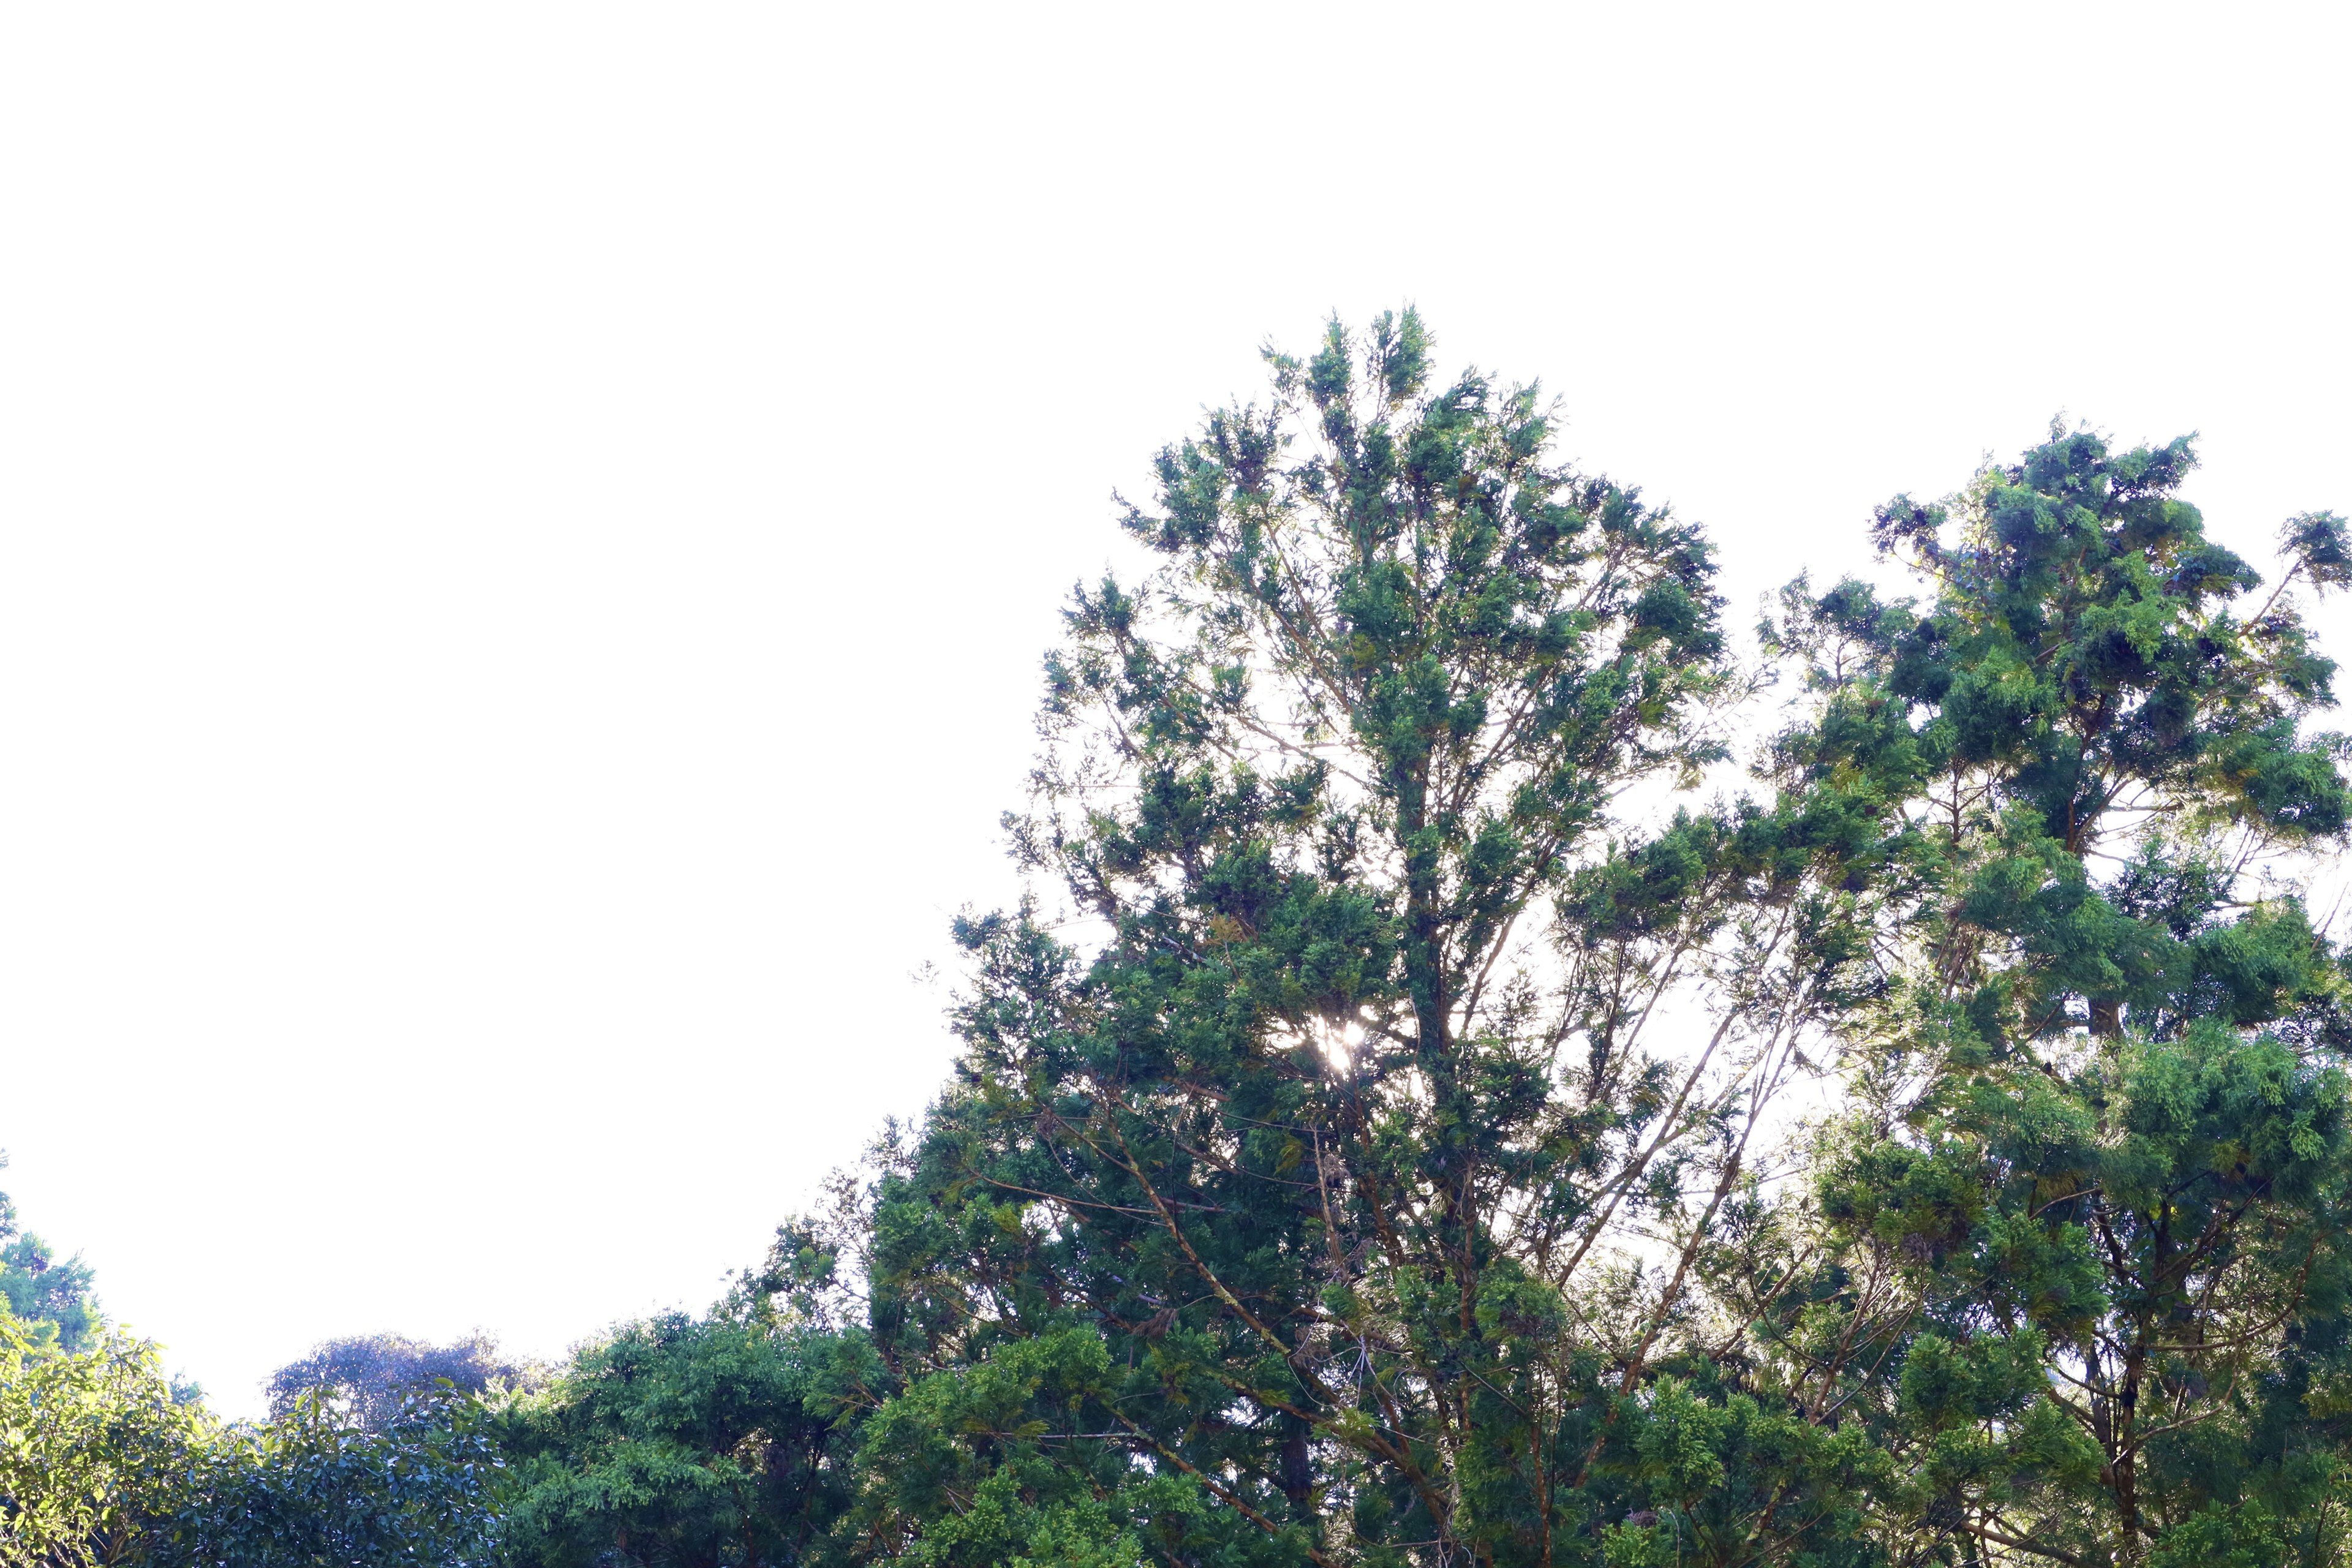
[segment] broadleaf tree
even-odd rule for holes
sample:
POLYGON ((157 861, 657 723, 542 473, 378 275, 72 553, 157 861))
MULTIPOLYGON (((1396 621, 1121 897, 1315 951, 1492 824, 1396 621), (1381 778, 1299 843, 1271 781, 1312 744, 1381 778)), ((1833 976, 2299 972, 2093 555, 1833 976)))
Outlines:
POLYGON ((160 1369, 154 1345, 101 1328, 89 1343, 72 1351, 9 1313, 0 1311, 0 1564, 68 1568, 144 1561, 154 1521, 183 1505, 188 1472, 208 1439, 209 1425, 199 1408, 179 1397, 160 1369))

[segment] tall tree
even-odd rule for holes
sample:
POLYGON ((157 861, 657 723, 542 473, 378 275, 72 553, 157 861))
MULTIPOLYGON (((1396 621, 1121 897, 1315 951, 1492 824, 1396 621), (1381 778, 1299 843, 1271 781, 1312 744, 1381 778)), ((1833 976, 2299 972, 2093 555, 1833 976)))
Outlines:
MULTIPOLYGON (((1552 412, 1536 387, 1432 379, 1428 333, 1410 310, 1354 337, 1335 323, 1312 356, 1269 353, 1271 402, 1213 414, 1199 436, 1159 456, 1155 505, 1126 509, 1126 530, 1160 563, 1143 582, 1081 588, 1049 672, 1034 808, 1012 823, 1022 859, 1066 901, 963 922, 974 978, 956 1016, 966 1047, 958 1079, 878 1191, 867 1273, 879 1365, 861 1551, 940 1563, 1140 1552, 1166 1562, 1550 1563, 1588 1557, 1641 1464, 1645 1385, 1687 1305, 1694 1265, 1737 1207, 1763 1110, 1853 973, 1852 900, 1818 873, 1843 852, 1836 833, 1754 806, 1658 816, 1661 802, 1724 754, 1711 719, 1738 690, 1725 659, 1710 552, 1698 532, 1624 487, 1559 465, 1552 412), (1684 994, 1695 976, 1713 984, 1711 1011, 1684 994)), ((1811 1522, 1832 1504, 1814 1468, 1784 1514, 1811 1522)))
POLYGON ((2347 826, 2343 742, 2307 725, 2330 701, 2331 664, 2315 652, 2294 600, 2352 577, 2344 521, 2309 513, 2285 525, 2286 575, 2265 594, 2251 565, 2210 540, 2179 490, 2194 462, 2189 441, 2118 452, 2090 432, 2053 429, 2051 440, 1935 507, 1899 498, 1877 514, 1878 544, 1927 584, 1924 601, 1888 599, 1860 582, 1789 594, 1777 639, 1806 669, 1814 711, 1782 740, 1779 759, 1816 806, 1878 817, 1884 831, 1869 910, 1882 986, 1849 1019, 1857 1104, 1822 1150, 1821 1252, 1765 1291, 1726 1280, 1736 1309, 1753 1319, 1751 1377, 1818 1419, 1862 1422, 1900 1470, 1878 1496, 1879 1541, 1895 1562, 2340 1562, 2344 1504, 2331 1496, 2347 1442, 2347 1145, 2344 961, 2306 916, 2299 880, 2347 826))

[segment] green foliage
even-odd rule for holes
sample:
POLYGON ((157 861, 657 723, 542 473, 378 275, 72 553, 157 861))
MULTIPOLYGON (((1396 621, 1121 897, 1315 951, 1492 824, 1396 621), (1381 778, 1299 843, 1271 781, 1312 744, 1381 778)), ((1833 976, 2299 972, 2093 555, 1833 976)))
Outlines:
POLYGON ((1812 706, 1777 749, 1805 791, 1871 812, 1881 834, 1866 907, 1883 985, 1850 1016, 1855 1100, 1817 1164, 1822 1256, 1759 1314, 1759 1359, 1869 1425, 1906 1480, 1880 1504, 1879 1539, 1899 1559, 1947 1540, 2066 1562, 2333 1561, 2341 1541, 2324 1503, 2348 1436, 2340 1415, 2309 1397, 2344 1356, 2347 1146, 2343 963, 2305 918, 2295 875, 2340 839, 2348 820, 2341 742, 2306 726, 2331 701, 2330 677, 2284 590, 2344 582, 2342 521, 2310 513, 2287 524, 2288 581, 2257 600, 2258 574, 2204 534, 2201 517, 2177 494, 2193 461, 2188 442, 2117 453, 2089 433, 2059 431, 2015 465, 1988 469, 1954 502, 1882 508, 1877 538, 1931 584, 1927 602, 1887 599, 1854 582, 1816 597, 1800 583, 1767 638, 1805 670, 1812 706))
POLYGON ((879 1380, 861 1445, 860 1553, 938 1563, 1009 1560, 1081 1519, 1090 1549, 1183 1562, 2048 1561, 2131 1563, 2228 1551, 2332 1562, 2342 1542, 2326 1504, 2345 1442, 2346 965, 2305 916, 2296 879, 2347 826, 2339 742, 2309 731, 2331 679, 2285 589, 2347 579, 2345 525, 2326 513, 2289 522, 2290 580, 2270 595, 2179 497, 2189 446, 2122 452, 2067 431, 1940 507, 1891 503, 1875 531, 1932 585, 1923 605, 1854 584, 1790 590, 1765 646, 1802 673, 1799 714, 1756 765, 1766 796, 1642 822, 1620 805, 1643 781, 1685 782, 1718 755, 1708 715, 1740 691, 1720 655, 1703 543, 1616 488, 1544 468, 1540 405, 1475 378, 1431 393, 1424 333, 1410 317, 1275 366, 1273 405, 1224 411, 1159 464, 1160 503, 1128 522, 1168 563, 1147 585, 1082 590, 1048 675, 1047 755, 1015 842, 1071 902, 963 922, 974 965, 961 1077, 911 1144, 887 1150, 862 1246, 879 1380), (1769 1200, 1747 1157, 1771 1094, 1821 1059, 1840 1065, 1846 1100, 1813 1140, 1801 1200, 1769 1200), (1649 1054, 1642 1029, 1697 993, 1711 1026, 1675 1057, 1649 1054))
POLYGON ((188 1466, 207 1437, 206 1425, 194 1406, 179 1399, 159 1371, 152 1345, 101 1330, 85 1350, 68 1351, 12 1317, 0 1313, 0 1564, 59 1568, 141 1561, 149 1541, 148 1521, 172 1510, 184 1499, 188 1466))
POLYGON ((371 1429, 316 1394, 263 1427, 221 1426, 162 1375, 153 1345, 101 1329, 87 1350, 70 1351, 0 1315, 0 1564, 43 1568, 144 1563, 162 1568, 362 1568, 423 1562, 456 1568, 491 1563, 496 1542, 495 1487, 500 1468, 473 1402, 445 1391, 418 1394, 371 1429))
POLYGON ((6 1311, 67 1350, 79 1351, 91 1344, 102 1328, 103 1319, 90 1290, 95 1271, 78 1257, 60 1263, 46 1242, 33 1235, 18 1235, 0 1247, 0 1295, 6 1311))
MULTIPOLYGON (((919 1562, 1004 1561, 1080 1531, 1097 1551, 1191 1563, 1590 1561, 1598 1521, 1668 1468, 1643 1392, 1683 1334, 1694 1287, 1748 1193, 1751 1139, 1858 973, 1842 854, 1857 834, 1751 804, 1647 818, 1630 805, 1693 783, 1724 754, 1716 720, 1742 692, 1726 660, 1706 544, 1634 490, 1555 464, 1551 413, 1536 389, 1433 376, 1428 333, 1409 311, 1297 358, 1270 352, 1271 402, 1213 414, 1199 437, 1160 456, 1155 505, 1128 509, 1128 531, 1161 563, 1148 580, 1081 588, 1049 677, 1034 807, 1013 825, 1025 866, 1068 903, 963 921, 973 975, 955 1017, 966 1047, 957 1082, 875 1182, 861 1266, 883 1381, 864 1432, 861 1552, 919 1562), (1661 1052, 1653 1041, 1676 1010, 1704 1043, 1661 1052), (1703 1023, 1681 1001, 1696 977, 1725 1004, 1703 1023)), ((1842 1453, 1781 1497, 1768 1481, 1742 1505, 1793 1536, 1851 1510, 1842 1453)), ((1802 1466, 1775 1414, 1744 1408, 1721 1437, 1742 1465, 1802 1466)))
MULTIPOLYGON (((1007 820, 1031 898, 955 927, 970 959, 955 1077, 919 1127, 893 1128, 712 1311, 624 1326, 536 1389, 497 1391, 486 1347, 339 1341, 284 1374, 290 1406, 267 1427, 217 1429, 161 1388, 150 1352, 49 1310, 47 1330, 0 1317, 0 1563, 508 1563, 536 1568, 781 1568, 793 1564, 1735 1568, 2268 1568, 2347 1561, 2340 1479, 2352 1455, 2352 961, 2308 915, 2304 889, 2352 826, 2346 742, 2315 728, 2332 688, 2296 599, 2352 584, 2352 528, 2326 511, 2287 520, 2278 585, 2204 534, 2188 441, 2126 451, 2067 429, 1942 503, 1889 502, 1872 531, 1920 592, 1791 584, 1760 633, 1793 698, 1738 796, 1678 797, 1724 767, 1738 712, 1771 683, 1728 656, 1706 540, 1633 489, 1559 465, 1538 390, 1433 374, 1429 333, 1410 310, 1268 362, 1272 391, 1160 455, 1151 505, 1124 509, 1148 571, 1079 588, 1047 676, 1032 808, 1007 820)), ((88 1289, 27 1238, 16 1274, 67 1302, 88 1289)))
POLYGON ((412 1392, 397 1410, 379 1411, 372 1423, 315 1392, 263 1426, 224 1428, 197 1451, 173 1506, 152 1520, 148 1558, 161 1568, 366 1568, 429 1562, 442 1568, 474 1568, 495 1562, 499 1531, 495 1500, 502 1465, 476 1402, 447 1388, 412 1392))
POLYGON ((755 1313, 720 1313, 698 1321, 675 1315, 628 1326, 583 1352, 544 1389, 510 1406, 501 1416, 502 1447, 516 1467, 508 1520, 508 1561, 551 1568, 592 1564, 677 1568, 721 1563, 751 1568, 805 1563, 847 1501, 848 1436, 837 1428, 834 1387, 855 1347, 826 1335, 778 1326, 755 1313))
POLYGON ((2285 1535, 2258 1501, 2233 1507, 2210 1505, 2179 1523, 2162 1530, 2149 1559, 2151 1568, 2262 1568, 2290 1560, 2291 1548, 2285 1535))
POLYGON ((856 1458, 868 1485, 853 1524, 861 1549, 940 1568, 981 1568, 998 1563, 1132 1563, 1146 1555, 1145 1540, 1170 1555, 1200 1544, 1200 1527, 1210 1511, 1208 1495, 1190 1477, 1150 1475, 1130 1463, 1126 1444, 1084 1431, 1089 1415, 1098 1418, 1113 1388, 1107 1345, 1091 1329, 1068 1324, 1032 1338, 1004 1341, 982 1360, 923 1376, 881 1408, 865 1429, 856 1458))
MULTIPOLYGON (((0 1309, 18 1319, 38 1338, 52 1340, 66 1350, 79 1351, 91 1345, 103 1325, 104 1319, 91 1292, 94 1271, 78 1257, 61 1263, 41 1237, 18 1231, 15 1204, 5 1193, 0 1193, 0 1309)), ((6 1165, 6 1155, 0 1152, 0 1169, 6 1165)))

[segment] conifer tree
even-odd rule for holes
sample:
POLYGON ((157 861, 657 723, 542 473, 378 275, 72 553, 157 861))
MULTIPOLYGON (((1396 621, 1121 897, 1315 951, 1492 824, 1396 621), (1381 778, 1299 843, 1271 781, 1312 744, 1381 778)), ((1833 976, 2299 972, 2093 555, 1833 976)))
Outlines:
MULTIPOLYGON (((1082 588, 1050 663, 1034 805, 1011 826, 1047 901, 961 925, 973 961, 959 1078, 878 1188, 865 1267, 875 1352, 865 1437, 856 1552, 929 1562, 1519 1563, 1591 1561, 1644 1471, 1675 1464, 1651 1432, 1649 1388, 1695 1300, 1696 1268, 1746 1205, 1753 1143, 1772 1092, 1802 1070, 1807 1029, 1853 1003, 1853 898, 1820 873, 1871 831, 1748 807, 1642 815, 1724 752, 1711 720, 1738 691, 1724 653, 1710 551, 1697 531, 1624 487, 1559 465, 1552 414, 1536 388, 1432 379, 1428 334, 1410 310, 1352 336, 1335 324, 1311 357, 1269 353, 1271 402, 1212 414, 1200 435, 1159 457, 1155 504, 1127 508, 1124 526, 1160 563, 1146 581, 1082 588)), ((1754 1473, 1786 1480, 1779 1518, 1793 1531, 1853 1515, 1854 1456, 1801 1421, 1754 1473)))
POLYGON ((1881 821, 1867 910, 1881 985, 1848 1018, 1856 1103, 1821 1150, 1819 1231, 1790 1231, 1785 1270, 1722 1280, 1727 1305, 1748 1321, 1738 1378, 1813 1419, 1853 1425, 1891 1465, 1874 1490, 1871 1534, 1892 1563, 2328 1563, 2343 1561, 2347 1358, 2345 963, 2306 914, 2301 883, 2347 826, 2343 742, 2308 728, 2330 699, 2331 664, 2315 651, 2294 602, 2352 576, 2344 521, 2323 512, 2287 522, 2284 578, 2267 592, 2248 563, 2205 537, 2200 513, 2180 498, 2190 443, 2116 452, 2093 433, 2054 429, 2049 441, 1939 506, 1898 498, 1876 515, 1878 546, 1927 583, 1925 600, 1891 599, 1855 581, 1817 596, 1798 584, 1770 636, 1804 668, 1815 707, 1777 754, 1807 809, 1881 821))

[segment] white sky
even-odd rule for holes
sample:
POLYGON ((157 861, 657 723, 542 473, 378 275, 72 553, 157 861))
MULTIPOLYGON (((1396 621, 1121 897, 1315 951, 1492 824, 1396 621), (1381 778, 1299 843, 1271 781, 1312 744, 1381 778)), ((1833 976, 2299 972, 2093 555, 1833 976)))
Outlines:
POLYGON ((1064 590, 1116 552, 1108 497, 1212 402, 1258 389, 1257 343, 1308 344, 1323 315, 1418 301, 1445 357, 1544 379, 1567 400, 1570 451, 1713 525, 1740 621, 1767 584, 1855 562, 1868 507, 1899 489, 1937 495, 2066 410, 2132 439, 2204 432, 2199 496, 2222 539, 2260 550, 2287 511, 2351 503, 2344 6, 1335 6, 250 5, 16 5, 0 14, 0 1146, 28 1225, 96 1265, 105 1302, 240 1412, 269 1369, 331 1334, 488 1331, 541 1354, 658 1305, 700 1306, 887 1112, 919 1110, 949 1060, 939 992, 911 983, 957 906, 1007 897, 995 817, 1019 799, 1037 666, 1064 590))

